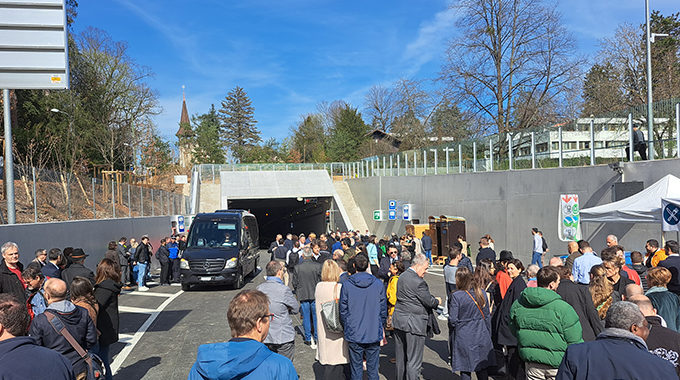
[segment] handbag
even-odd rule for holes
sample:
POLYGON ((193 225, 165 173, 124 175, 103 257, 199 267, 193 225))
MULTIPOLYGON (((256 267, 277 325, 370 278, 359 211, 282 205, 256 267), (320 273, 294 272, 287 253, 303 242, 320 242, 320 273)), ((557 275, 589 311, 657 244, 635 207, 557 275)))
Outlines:
POLYGON ((321 304, 321 314, 322 320, 326 329, 330 332, 337 333, 343 333, 343 327, 340 320, 339 305, 339 300, 336 296, 338 283, 336 283, 333 292, 333 300, 325 302, 321 304))
POLYGON ((62 335, 76 351, 85 361, 88 367, 86 378, 88 380, 99 380, 104 378, 103 362, 98 356, 92 353, 89 353, 81 347, 66 328, 61 320, 57 316, 47 310, 44 314, 45 314, 49 322, 58 334, 62 335))

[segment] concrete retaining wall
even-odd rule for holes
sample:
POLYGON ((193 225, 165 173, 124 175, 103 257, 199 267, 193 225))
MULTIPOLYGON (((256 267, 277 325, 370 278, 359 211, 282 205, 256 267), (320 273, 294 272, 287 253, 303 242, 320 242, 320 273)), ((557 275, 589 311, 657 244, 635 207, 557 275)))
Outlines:
MULTIPOLYGON (((612 185, 621 180, 621 176, 606 165, 590 167, 565 168, 457 174, 432 176, 374 177, 348 180, 351 191, 367 222, 370 230, 380 236, 394 232, 403 233, 406 221, 391 221, 373 222, 371 213, 376 209, 387 209, 388 199, 395 199, 403 203, 413 203, 416 208, 414 217, 426 223, 429 215, 452 215, 466 217, 467 239, 476 254, 478 238, 486 233, 491 234, 495 242, 497 252, 503 249, 509 249, 526 264, 530 262, 532 242, 530 232, 530 227, 537 227, 543 231, 553 254, 566 253, 566 243, 557 240, 559 194, 572 193, 579 194, 581 209, 612 202, 612 185)), ((626 249, 643 251, 647 239, 654 238, 661 241, 660 225, 582 223, 583 235, 598 253, 605 245, 605 237, 611 233, 616 234, 626 249)), ((624 164, 624 181, 643 181, 645 188, 669 173, 680 177, 680 159, 624 164)))
POLYGON ((171 216, 89 220, 61 222, 6 225, 0 226, 0 242, 12 241, 18 244, 22 263, 26 264, 33 260, 35 251, 39 248, 49 249, 55 247, 62 249, 67 246, 80 247, 90 256, 86 259, 86 266, 94 270, 95 266, 104 255, 109 241, 115 241, 124 236, 128 238, 134 237, 139 241, 142 235, 147 234, 154 248, 158 248, 160 239, 171 234, 171 216))

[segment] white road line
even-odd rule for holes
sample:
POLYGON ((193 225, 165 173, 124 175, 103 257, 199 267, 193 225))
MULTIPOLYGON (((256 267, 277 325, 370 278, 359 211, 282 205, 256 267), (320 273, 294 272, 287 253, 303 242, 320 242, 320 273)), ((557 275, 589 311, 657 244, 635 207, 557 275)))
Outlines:
MULTIPOLYGON (((174 294, 162 303, 155 311, 151 312, 150 316, 134 334, 130 340, 115 358, 111 364, 111 368, 113 375, 115 375, 141 338, 162 311, 175 299, 183 293, 181 290, 174 294)), ((119 306, 119 310, 125 308, 119 306)))
POLYGON ((171 294, 165 293, 161 293, 145 292, 133 291, 131 292, 126 292, 122 294, 127 295, 133 295, 146 296, 161 297, 168 298, 172 297, 175 293, 169 293, 171 294))
POLYGON ((136 313, 143 313, 150 314, 157 311, 156 309, 143 308, 126 306, 119 306, 119 312, 136 313))
POLYGON ((430 272, 426 272, 426 274, 434 275, 437 276, 444 277, 444 275, 442 274, 430 272))

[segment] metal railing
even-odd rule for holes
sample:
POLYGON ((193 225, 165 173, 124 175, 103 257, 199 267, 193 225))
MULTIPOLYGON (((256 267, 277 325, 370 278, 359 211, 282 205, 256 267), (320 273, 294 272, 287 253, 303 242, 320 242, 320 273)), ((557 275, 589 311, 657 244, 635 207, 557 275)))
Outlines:
MULTIPOLYGON (((305 170, 327 170, 331 176, 340 176, 344 179, 381 176, 439 175, 473 172, 596 165, 624 161, 637 161, 641 159, 633 144, 633 126, 639 126, 648 143, 650 137, 646 136, 646 104, 623 111, 577 119, 568 123, 493 135, 456 142, 448 142, 425 148, 374 156, 351 162, 267 164, 208 164, 198 165, 193 169, 198 171, 202 182, 218 183, 220 171, 305 170)), ((658 136, 651 137, 656 149, 656 159, 680 158, 680 98, 654 103, 654 123, 658 136)))
MULTIPOLYGON (((14 169, 15 185, 16 223, 29 223, 76 220, 141 217, 180 214, 185 214, 189 208, 189 198, 181 194, 160 189, 148 184, 120 182, 114 180, 103 182, 101 179, 43 169, 15 165, 14 169)), ((0 201, 0 222, 5 223, 6 203, 0 201)))

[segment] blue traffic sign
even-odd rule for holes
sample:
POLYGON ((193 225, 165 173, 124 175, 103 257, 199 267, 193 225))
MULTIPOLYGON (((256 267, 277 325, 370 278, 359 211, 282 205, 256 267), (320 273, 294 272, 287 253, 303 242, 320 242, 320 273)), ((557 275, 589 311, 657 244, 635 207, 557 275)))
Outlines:
POLYGON ((410 214, 410 206, 409 204, 405 204, 404 206, 403 204, 403 219, 405 220, 409 220, 411 219, 410 214))
POLYGON ((396 220, 397 214, 395 209, 390 209, 388 212, 388 220, 396 220))
POLYGON ((668 203, 664 209, 663 213, 663 217, 665 221, 668 225, 677 225, 680 221, 680 207, 677 205, 672 203, 668 203))
POLYGON ((181 214, 177 219, 177 224, 178 232, 181 233, 185 232, 185 225, 184 218, 181 214))
POLYGON ((396 210, 397 206, 397 201, 395 200, 389 200, 388 203, 388 209, 391 210, 396 210))

